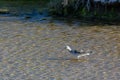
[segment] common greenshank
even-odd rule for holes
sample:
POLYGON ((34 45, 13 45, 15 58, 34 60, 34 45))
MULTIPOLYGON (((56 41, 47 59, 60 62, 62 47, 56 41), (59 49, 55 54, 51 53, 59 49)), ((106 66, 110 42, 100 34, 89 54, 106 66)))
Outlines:
POLYGON ((82 49, 79 51, 71 49, 71 47, 67 45, 66 48, 70 53, 78 57, 76 58, 79 59, 81 57, 85 56, 90 55, 91 52, 86 52, 83 50, 82 49))

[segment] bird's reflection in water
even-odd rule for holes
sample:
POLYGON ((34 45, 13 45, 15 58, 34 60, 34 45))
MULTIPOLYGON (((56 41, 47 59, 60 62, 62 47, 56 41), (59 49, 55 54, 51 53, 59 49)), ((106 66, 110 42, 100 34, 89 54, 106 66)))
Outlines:
POLYGON ((64 61, 77 62, 87 62, 88 60, 89 59, 80 58, 82 59, 70 58, 49 58, 45 60, 52 60, 50 61, 54 60, 52 61, 56 60, 60 61, 64 61))

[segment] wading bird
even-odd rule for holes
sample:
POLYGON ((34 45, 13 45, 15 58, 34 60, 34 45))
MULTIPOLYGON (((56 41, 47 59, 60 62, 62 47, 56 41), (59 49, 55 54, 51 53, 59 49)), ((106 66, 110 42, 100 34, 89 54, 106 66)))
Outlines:
POLYGON ((71 47, 67 45, 66 48, 70 53, 78 57, 76 58, 79 59, 81 57, 85 56, 90 55, 91 52, 86 52, 83 50, 82 49, 79 51, 71 49, 71 47))

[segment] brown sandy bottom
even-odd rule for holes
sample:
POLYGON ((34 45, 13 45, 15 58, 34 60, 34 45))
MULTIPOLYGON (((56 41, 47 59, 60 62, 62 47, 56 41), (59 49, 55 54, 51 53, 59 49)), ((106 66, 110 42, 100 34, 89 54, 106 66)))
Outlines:
POLYGON ((43 23, 37 22, 24 22, 17 20, 19 21, 0 21, 0 80, 119 80, 120 78, 120 26, 111 25, 111 26, 108 25, 104 26, 96 25, 92 26, 84 25, 75 26, 77 25, 60 24, 52 22, 43 23), (79 50, 82 49, 86 50, 90 49, 95 53, 88 56, 82 57, 78 60, 65 49, 65 45, 69 45, 75 49, 79 50))

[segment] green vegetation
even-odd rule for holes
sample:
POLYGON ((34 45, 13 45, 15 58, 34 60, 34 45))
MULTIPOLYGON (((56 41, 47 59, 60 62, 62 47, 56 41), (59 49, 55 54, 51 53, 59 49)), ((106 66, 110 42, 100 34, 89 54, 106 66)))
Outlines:
POLYGON ((88 0, 1 0, 0 3, 0 14, 2 14, 9 13, 13 15, 26 14, 34 13, 34 11, 38 12, 38 13, 42 14, 43 9, 45 13, 46 12, 49 12, 50 14, 51 15, 57 17, 69 18, 74 19, 87 20, 98 21, 96 20, 111 22, 115 21, 119 22, 120 20, 120 12, 119 14, 120 7, 120 3, 116 3, 118 2, 111 4, 105 4, 98 2, 96 3, 92 1, 94 0, 89 0, 89 3, 88 0))
POLYGON ((49 10, 50 14, 55 16, 70 17, 79 19, 83 18, 82 19, 92 20, 90 19, 95 20, 100 20, 104 21, 102 20, 109 21, 119 21, 120 19, 119 8, 120 10, 120 5, 119 5, 120 3, 116 3, 118 2, 110 4, 106 3, 107 4, 99 3, 101 2, 96 3, 91 0, 89 1, 91 2, 87 2, 83 0, 52 0, 49 5, 49 10), (67 1, 69 2, 65 5, 64 6, 64 2, 62 1, 67 1))

